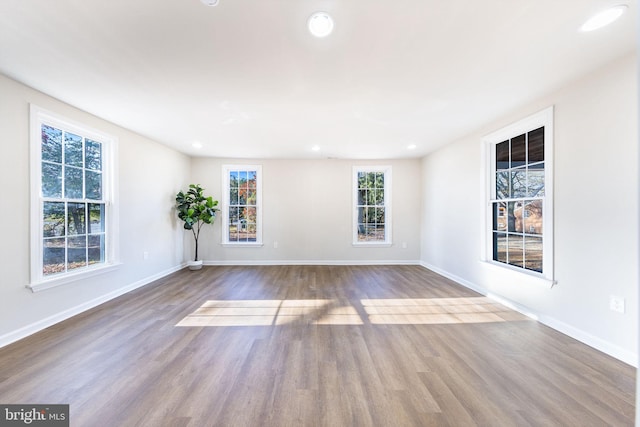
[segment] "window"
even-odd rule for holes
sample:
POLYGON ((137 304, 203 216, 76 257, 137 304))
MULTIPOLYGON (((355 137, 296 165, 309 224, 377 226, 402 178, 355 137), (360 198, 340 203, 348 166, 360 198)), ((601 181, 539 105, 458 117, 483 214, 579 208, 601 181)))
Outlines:
POLYGON ((553 126, 553 109, 549 108, 486 137, 487 159, 488 204, 487 221, 487 260, 492 262, 541 275, 552 280, 552 238, 552 177, 551 173, 553 126))
POLYGON ((354 191, 353 240, 353 245, 391 244, 391 166, 383 167, 354 167, 353 187, 354 191))
POLYGON ((222 209, 223 217, 223 244, 229 244, 262 245, 261 204, 261 166, 239 165, 224 165, 223 170, 223 205, 222 209))
POLYGON ((31 106, 32 196, 32 274, 30 287, 34 290, 44 289, 78 279, 114 264, 115 260, 115 250, 114 223, 115 217, 112 193, 111 174, 115 142, 114 138, 72 123, 36 107, 31 106))

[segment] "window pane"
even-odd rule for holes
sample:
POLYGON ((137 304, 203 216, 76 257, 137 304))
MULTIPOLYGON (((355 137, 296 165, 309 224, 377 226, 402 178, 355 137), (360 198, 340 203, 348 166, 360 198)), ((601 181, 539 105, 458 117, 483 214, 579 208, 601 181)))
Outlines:
POLYGON ((239 191, 237 187, 231 187, 229 191, 230 191, 230 205, 237 205, 238 203, 238 193, 239 191))
POLYGON ((238 186, 238 172, 236 171, 231 171, 230 173, 230 177, 229 182, 230 188, 237 188, 238 186))
POLYGON ((240 171, 238 172, 239 180, 238 186, 241 188, 248 188, 248 175, 246 171, 240 171))
POLYGON ((524 266, 523 259, 523 236, 515 234, 508 234, 508 244, 507 242, 508 250, 508 263, 515 266, 522 267, 524 266))
POLYGON ((385 228, 384 224, 377 224, 370 229, 371 233, 371 240, 378 241, 384 241, 385 239, 385 228))
POLYGON ((255 224, 257 221, 257 208, 255 207, 248 207, 244 209, 244 218, 249 222, 255 224))
POLYGON ((257 225, 254 223, 249 223, 247 226, 247 232, 246 230, 247 236, 246 235, 247 241, 253 242, 257 241, 257 225))
POLYGON ((533 271, 542 272, 542 268, 543 244, 541 237, 525 237, 525 268, 533 271))
POLYGON ((544 161, 544 127, 528 132, 528 163, 540 162, 544 161))
POLYGON ((65 206, 64 202, 43 202, 43 237, 56 237, 65 235, 65 206))
POLYGON ((509 161, 510 163, 509 154, 509 141, 505 141, 495 145, 497 146, 495 147, 496 151, 496 170, 504 170, 509 168, 509 161))
POLYGON ((358 172, 357 177, 358 175, 358 188, 361 189, 366 189, 367 187, 367 179, 366 181, 367 173, 365 172, 358 172))
POLYGON ((42 162, 42 193, 43 197, 62 198, 62 165, 58 164, 48 163, 42 162))
POLYGON ((248 185, 249 189, 254 189, 254 191, 257 187, 257 171, 248 171, 248 185))
POLYGON ((86 186, 85 193, 87 199, 96 200, 102 200, 102 173, 85 170, 85 182, 86 186))
POLYGON ((230 224, 236 224, 239 219, 239 208, 237 207, 230 207, 229 210, 229 220, 230 224))
POLYGON ((237 204, 240 205, 246 205, 247 201, 246 196, 248 191, 245 184, 245 186, 240 187, 238 190, 238 200, 237 204))
POLYGON ((496 199, 510 198, 510 184, 509 186, 510 181, 509 176, 510 178, 510 172, 497 172, 496 177, 496 199))
POLYGON ((79 199, 83 198, 83 173, 82 169, 71 167, 65 167, 65 197, 73 199, 79 199))
MULTIPOLYGON (((544 169, 529 169, 527 173, 528 178, 527 187, 526 197, 541 197, 545 195, 544 169)), ((544 164, 537 164, 542 166, 544 164)))
POLYGON ((494 246, 493 255, 493 260, 505 263, 507 262, 507 239, 506 234, 502 233, 493 233, 493 248, 494 246))
POLYGON ((63 272, 65 271, 65 238, 55 238, 53 239, 44 239, 43 244, 43 274, 48 275, 63 272))
POLYGON ((57 163, 62 163, 62 131, 46 125, 42 125, 42 160, 57 163))
POLYGON ((542 234, 543 223, 542 210, 542 200, 535 200, 526 202, 524 212, 524 232, 530 234, 542 234))
POLYGON ((380 188, 380 189, 375 190, 375 204, 378 205, 384 205, 384 189, 380 188))
POLYGON ((523 134, 511 139, 511 168, 514 168, 526 165, 526 141, 525 134, 523 134))
POLYGON ((83 167, 82 137, 69 133, 65 133, 65 164, 68 165, 80 167, 83 167))
POLYGON ((366 233, 366 228, 365 224, 361 223, 358 223, 357 227, 357 240, 359 241, 363 241, 365 237, 366 233))
POLYGON ((102 233, 101 235, 92 235, 88 236, 88 265, 105 262, 105 237, 102 233))
POLYGON ((80 237, 73 237, 68 239, 67 257, 68 259, 68 270, 84 267, 87 265, 87 257, 86 250, 87 252, 86 236, 80 237))
POLYGON ((82 203, 68 203, 68 214, 68 235, 77 235, 86 234, 86 204, 82 203))
POLYGON ((257 194, 255 189, 248 188, 247 193, 247 199, 246 204, 252 206, 256 206, 257 204, 257 194))
POLYGON ((368 207, 370 208, 365 208, 366 210, 366 223, 370 224, 374 224, 376 221, 376 208, 372 207, 368 207))
POLYGON ((519 224, 516 215, 518 214, 518 210, 520 210, 519 203, 517 202, 508 202, 507 207, 507 230, 510 232, 521 231, 521 218, 519 224), (520 225, 520 230, 518 230, 518 225, 520 225))
POLYGON ((94 203, 88 205, 89 213, 89 233, 94 234, 105 233, 105 204, 92 204, 94 203))
POLYGON ((385 208, 381 207, 383 208, 376 208, 375 215, 376 213, 376 223, 384 225, 385 221, 385 208))
POLYGON ((98 171, 102 171, 102 144, 98 142, 87 139, 85 142, 85 162, 86 168, 98 171))
POLYGON ((371 172, 367 173, 367 188, 371 189, 375 188, 375 181, 376 175, 374 172, 371 172))
POLYGON ((507 203, 502 202, 500 203, 493 203, 493 231, 507 231, 507 203))
POLYGON ((364 205, 368 204, 368 190, 364 189, 359 189, 358 192, 358 200, 357 204, 360 205, 364 205))
POLYGON ((365 222, 365 218, 364 217, 365 213, 364 208, 360 207, 358 207, 357 210, 357 223, 360 224, 364 223, 365 222))
POLYGON ((375 187, 379 189, 383 189, 384 187, 384 173, 382 172, 377 172, 375 175, 375 187))
POLYGON ((515 171, 511 172, 511 187, 512 193, 510 197, 515 198, 525 197, 526 191, 526 186, 527 180, 526 182, 527 175, 525 169, 520 169, 515 171))

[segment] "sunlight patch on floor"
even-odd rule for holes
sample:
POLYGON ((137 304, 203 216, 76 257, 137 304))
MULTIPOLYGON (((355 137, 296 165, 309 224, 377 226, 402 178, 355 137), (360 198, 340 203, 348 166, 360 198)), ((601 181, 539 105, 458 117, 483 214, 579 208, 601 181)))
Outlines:
POLYGON ((179 322, 176 326, 260 326, 283 325, 295 322, 324 325, 362 325, 362 320, 355 308, 351 306, 341 306, 336 300, 318 299, 310 299, 306 300, 208 300, 191 314, 179 322))
POLYGON ((179 322, 176 326, 191 327, 218 326, 269 326, 290 324, 296 322, 319 325, 363 325, 365 321, 360 313, 364 313, 367 321, 372 324, 448 324, 483 323, 525 320, 528 318, 486 297, 469 297, 467 298, 408 298, 386 299, 363 299, 359 301, 361 312, 348 302, 328 299, 284 300, 209 300, 179 322))
POLYGON ((485 297, 470 297, 466 298, 433 298, 375 299, 360 300, 372 324, 448 324, 501 322, 513 320, 525 320, 525 317, 485 297))

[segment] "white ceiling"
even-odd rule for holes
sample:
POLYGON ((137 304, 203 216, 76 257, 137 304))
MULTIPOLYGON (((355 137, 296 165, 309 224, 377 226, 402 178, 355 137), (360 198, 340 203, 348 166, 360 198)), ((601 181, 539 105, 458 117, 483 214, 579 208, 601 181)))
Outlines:
POLYGON ((618 0, 221 0, 215 8, 195 0, 0 0, 0 72, 79 108, 189 154, 199 156, 277 158, 395 158, 418 157, 471 132, 489 122, 635 49, 637 1, 624 0, 630 9, 619 21, 604 29, 586 34, 577 30, 593 14, 618 0), (317 10, 329 11, 335 21, 334 34, 320 40, 311 36, 306 29, 307 18, 317 10), (191 145, 197 141, 204 146, 199 150, 191 145))

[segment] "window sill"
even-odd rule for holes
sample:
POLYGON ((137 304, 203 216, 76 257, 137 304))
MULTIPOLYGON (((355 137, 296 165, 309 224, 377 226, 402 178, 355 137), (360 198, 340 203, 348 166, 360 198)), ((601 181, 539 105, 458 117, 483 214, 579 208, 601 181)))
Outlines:
POLYGON ((262 247, 264 243, 260 242, 244 242, 236 243, 224 242, 220 244, 224 247, 262 247))
POLYGON ((356 242, 352 243, 353 248, 354 247, 374 247, 378 248, 383 247, 392 247, 392 243, 388 242, 359 242, 355 243, 356 242))
POLYGON ((513 281, 517 281, 522 284, 538 286, 544 287, 550 289, 557 285, 556 281, 547 277, 540 273, 514 267, 501 263, 496 262, 489 260, 480 260, 481 265, 485 268, 492 274, 494 274, 503 279, 513 281))
POLYGON ((62 276, 49 278, 36 282, 30 284, 25 287, 29 288, 33 293, 37 292, 71 283, 113 271, 119 268, 123 263, 117 262, 97 267, 91 267, 78 272, 68 273, 62 276))

